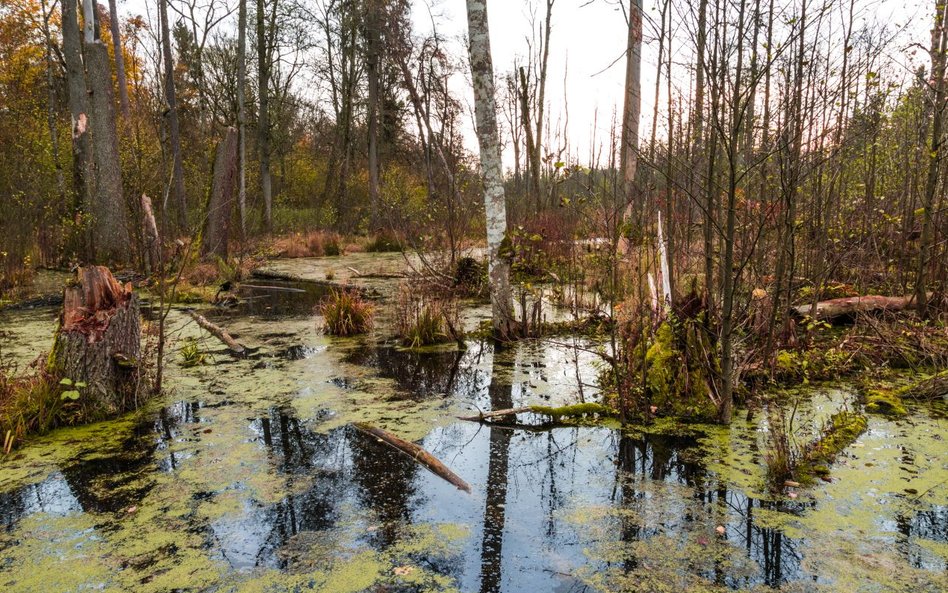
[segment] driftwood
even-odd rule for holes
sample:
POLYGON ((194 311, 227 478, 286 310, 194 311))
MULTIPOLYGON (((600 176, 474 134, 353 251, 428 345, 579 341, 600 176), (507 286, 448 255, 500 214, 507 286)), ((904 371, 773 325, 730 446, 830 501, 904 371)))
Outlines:
POLYGON ((59 328, 48 364, 50 371, 59 377, 84 386, 79 389, 80 395, 78 402, 86 415, 91 417, 128 410, 137 403, 139 369, 138 364, 141 347, 141 325, 138 299, 129 284, 122 285, 104 265, 78 268, 76 280, 65 288, 59 328))
POLYGON ((811 316, 818 320, 830 320, 840 317, 853 315, 857 313, 884 311, 898 311, 906 309, 914 304, 914 296, 891 297, 876 295, 864 295, 866 296, 847 297, 818 302, 814 316, 811 304, 801 305, 792 308, 792 312, 801 317, 811 316))
POLYGON ((235 354, 239 356, 245 355, 247 349, 233 338, 228 332, 221 327, 211 322, 201 315, 192 310, 188 310, 187 313, 198 325, 209 332, 216 337, 230 349, 235 354))
POLYGON ((352 426, 363 433, 378 439, 395 449, 407 455, 433 473, 444 479, 461 490, 470 493, 471 489, 470 485, 458 476, 439 460, 421 447, 413 443, 400 438, 389 432, 366 423, 353 423, 352 426))

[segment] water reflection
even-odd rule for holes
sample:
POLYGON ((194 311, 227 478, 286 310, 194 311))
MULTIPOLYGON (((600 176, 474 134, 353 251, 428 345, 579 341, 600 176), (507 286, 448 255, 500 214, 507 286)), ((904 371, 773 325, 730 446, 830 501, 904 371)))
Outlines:
MULTIPOLYGON (((491 592, 583 590, 594 575, 602 583, 638 584, 641 591, 655 585, 656 574, 673 589, 699 581, 736 589, 816 580, 802 561, 809 540, 789 537, 772 521, 775 514, 805 514, 813 503, 757 500, 722 482, 704 464, 706 452, 694 437, 631 434, 607 428, 578 427, 535 430, 526 427, 454 422, 432 429, 421 444, 473 485, 473 494, 465 494, 389 447, 346 426, 328 428, 314 411, 304 418, 290 405, 255 411, 225 399, 180 401, 149 414, 132 437, 102 454, 69 462, 40 482, 0 493, 0 521, 8 533, 15 533, 20 519, 33 514, 96 514, 102 535, 122 527, 113 516, 160 488, 198 503, 221 502, 218 513, 187 518, 189 531, 203 539, 202 552, 240 575, 265 566, 290 572, 315 570, 333 558, 366 549, 385 555, 411 537, 417 527, 445 524, 467 526, 457 557, 432 556, 424 547, 410 550, 410 559, 465 591, 491 592), (217 481, 196 479, 194 474, 216 471, 214 453, 226 457, 232 448, 233 471, 217 481)), ((429 397, 460 394, 486 410, 519 406, 527 388, 511 369, 548 374, 549 369, 517 352, 492 353, 489 349, 420 354, 383 347, 351 351, 347 363, 372 366, 391 375, 403 390, 429 397)), ((890 531, 909 565, 935 571, 946 569, 918 546, 918 540, 947 541, 948 513, 943 506, 897 516, 890 531)), ((395 421, 385 427, 398 434, 401 428, 395 421)))

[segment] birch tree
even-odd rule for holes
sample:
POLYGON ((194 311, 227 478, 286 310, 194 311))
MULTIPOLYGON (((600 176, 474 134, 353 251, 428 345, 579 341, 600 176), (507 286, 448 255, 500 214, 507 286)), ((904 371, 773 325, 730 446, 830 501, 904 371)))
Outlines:
POLYGON ((480 168, 483 185, 488 249, 488 268, 494 333, 501 339, 511 337, 514 333, 514 324, 509 276, 509 265, 501 255, 501 247, 506 235, 507 226, 500 144, 497 125, 494 81, 491 54, 486 0, 466 0, 468 22, 469 52, 475 100, 475 117, 480 156, 480 168))

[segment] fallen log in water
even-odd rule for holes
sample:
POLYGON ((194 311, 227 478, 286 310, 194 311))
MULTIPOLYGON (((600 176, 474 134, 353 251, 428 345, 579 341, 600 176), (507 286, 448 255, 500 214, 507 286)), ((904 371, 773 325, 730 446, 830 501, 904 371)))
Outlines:
POLYGON ((471 486, 458 476, 439 460, 421 447, 413 443, 400 438, 389 432, 366 423, 351 423, 354 428, 367 435, 377 438, 395 449, 407 455, 433 473, 444 479, 459 489, 471 493, 471 486))
POLYGON ((246 354, 246 348, 238 342, 225 330, 219 326, 211 322, 201 315, 192 310, 187 310, 188 315, 200 326, 215 336, 231 350, 235 355, 242 356, 246 354))
POLYGON ((817 302, 815 314, 811 304, 801 305, 792 308, 792 312, 801 317, 810 316, 818 320, 831 320, 839 317, 850 316, 859 313, 882 311, 901 311, 913 305, 915 296, 894 297, 875 295, 863 295, 865 296, 846 297, 817 302))
POLYGON ((597 403, 582 403, 558 407, 541 406, 537 405, 484 412, 470 416, 457 416, 461 420, 480 422, 488 419, 513 416, 524 413, 530 413, 551 417, 555 422, 564 417, 600 416, 605 417, 613 417, 617 415, 615 411, 607 406, 597 403))

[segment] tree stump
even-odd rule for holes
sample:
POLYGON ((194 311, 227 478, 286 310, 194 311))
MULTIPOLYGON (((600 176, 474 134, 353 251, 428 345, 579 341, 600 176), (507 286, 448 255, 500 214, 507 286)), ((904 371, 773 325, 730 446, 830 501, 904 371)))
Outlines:
POLYGON ((60 324, 48 365, 54 375, 71 381, 75 384, 85 383, 78 388, 80 396, 78 401, 85 417, 99 417, 132 409, 137 403, 139 376, 139 358, 141 351, 141 318, 138 298, 129 284, 121 285, 107 268, 101 265, 78 268, 76 280, 65 288, 60 324))

